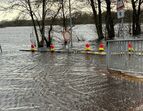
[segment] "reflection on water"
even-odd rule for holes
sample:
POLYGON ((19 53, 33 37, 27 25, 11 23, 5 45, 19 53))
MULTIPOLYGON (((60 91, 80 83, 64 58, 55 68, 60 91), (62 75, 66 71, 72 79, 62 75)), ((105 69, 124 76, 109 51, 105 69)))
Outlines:
POLYGON ((18 51, 20 48, 20 44, 24 44, 18 37, 20 36, 14 36, 18 38, 14 41, 8 41, 7 38, 0 38, 3 43, 4 47, 4 52, 0 56, 0 111, 128 111, 133 110, 138 106, 142 105, 143 99, 143 85, 141 82, 137 82, 126 80, 109 75, 105 68, 105 58, 103 55, 102 57, 93 55, 81 54, 74 54, 40 53, 22 52, 18 51), (15 42, 19 44, 18 46, 12 42, 15 42), (3 42, 3 41, 7 40, 7 43, 3 42), (11 46, 13 49, 10 50, 11 46))

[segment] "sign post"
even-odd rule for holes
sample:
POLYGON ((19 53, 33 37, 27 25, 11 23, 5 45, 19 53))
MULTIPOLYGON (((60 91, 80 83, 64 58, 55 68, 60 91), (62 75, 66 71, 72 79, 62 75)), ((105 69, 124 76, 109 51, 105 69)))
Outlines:
POLYGON ((124 10, 124 6, 125 8, 123 0, 117 0, 117 18, 121 20, 121 22, 119 24, 118 37, 123 37, 124 39, 124 24, 123 26, 124 20, 124 15, 125 17, 124 12, 125 14, 124 10))
POLYGON ((70 21, 70 31, 71 43, 71 47, 73 47, 73 43, 72 32, 72 23, 71 10, 71 0, 69 0, 69 9, 70 21))

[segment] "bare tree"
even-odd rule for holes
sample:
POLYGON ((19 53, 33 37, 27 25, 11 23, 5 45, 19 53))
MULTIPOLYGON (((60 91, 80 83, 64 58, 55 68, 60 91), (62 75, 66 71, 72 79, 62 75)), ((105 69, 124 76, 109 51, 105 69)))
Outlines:
POLYGON ((65 31, 67 26, 66 23, 65 10, 65 5, 64 0, 61 0, 62 10, 63 22, 63 27, 65 31))
MULTIPOLYGON (((50 14, 50 13, 53 9, 51 8, 55 7, 55 4, 59 4, 60 3, 54 0, 49 0, 51 1, 47 0, 8 0, 7 2, 8 6, 4 7, 1 7, 4 9, 8 11, 13 11, 18 10, 20 15, 19 16, 23 15, 28 17, 26 18, 29 18, 30 17, 32 21, 34 28, 35 33, 37 41, 38 47, 43 47, 44 45, 44 43, 45 41, 48 47, 50 46, 49 43, 51 43, 49 39, 48 41, 47 38, 45 36, 45 21, 47 16, 51 18, 52 24, 49 25, 52 25, 54 21, 56 16, 57 16, 59 12, 59 8, 56 9, 58 9, 54 14, 50 14), (40 31, 40 35, 39 33, 40 31)), ((58 5, 57 5, 58 7, 60 6, 58 5)), ((50 30, 52 30, 51 28, 50 30)))
POLYGON ((133 35, 137 35, 141 34, 141 25, 140 21, 141 9, 141 5, 143 4, 143 0, 133 0, 131 1, 132 3, 133 12, 132 17, 132 23, 133 21, 132 26, 132 31, 133 35))
POLYGON ((111 14, 111 1, 109 0, 105 0, 106 4, 106 15, 105 19, 107 34, 108 32, 108 37, 107 38, 109 39, 113 39, 115 37, 114 26, 113 22, 113 18, 111 14))
POLYGON ((48 39, 47 46, 49 47, 52 41, 51 32, 53 30, 53 26, 55 19, 59 13, 59 12, 61 9, 61 8, 60 6, 57 12, 51 19, 50 27, 48 33, 48 39))
POLYGON ((39 48, 40 44, 37 30, 36 25, 34 18, 32 9, 30 0, 24 2, 27 2, 28 6, 26 9, 27 9, 30 14, 32 20, 35 33, 37 41, 38 46, 39 48))
POLYGON ((94 20, 97 32, 98 36, 98 39, 99 41, 103 39, 104 38, 102 28, 102 15, 101 4, 101 0, 97 0, 98 11, 97 13, 96 6, 96 0, 88 0, 90 1, 90 5, 91 5, 94 17, 94 20))

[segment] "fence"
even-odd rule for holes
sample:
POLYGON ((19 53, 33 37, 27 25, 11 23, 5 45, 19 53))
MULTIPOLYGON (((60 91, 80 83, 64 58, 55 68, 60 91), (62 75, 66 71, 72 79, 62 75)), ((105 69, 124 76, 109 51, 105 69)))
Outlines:
POLYGON ((143 39, 140 39, 136 40, 113 40, 107 41, 107 67, 110 69, 122 71, 131 72, 139 73, 143 73, 143 39))

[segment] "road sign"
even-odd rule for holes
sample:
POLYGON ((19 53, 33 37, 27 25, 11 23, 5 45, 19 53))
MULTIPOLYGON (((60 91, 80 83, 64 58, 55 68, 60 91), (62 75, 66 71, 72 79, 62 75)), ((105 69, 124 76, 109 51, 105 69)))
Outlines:
POLYGON ((117 0, 117 11, 120 10, 122 10, 124 8, 124 4, 123 0, 117 0))
POLYGON ((120 18, 124 18, 124 9, 117 11, 117 18, 120 19, 120 18))
POLYGON ((124 4, 123 0, 117 0, 117 17, 118 19, 123 18, 124 18, 124 4))

